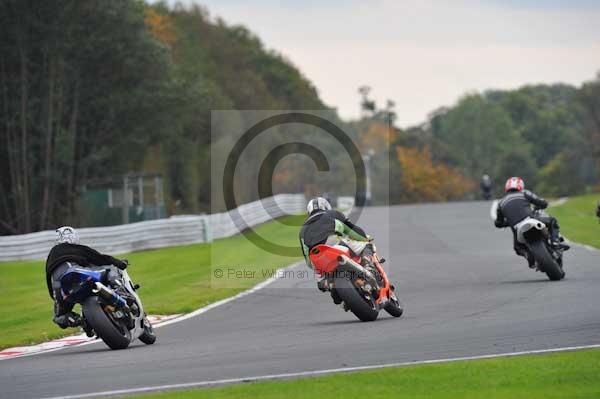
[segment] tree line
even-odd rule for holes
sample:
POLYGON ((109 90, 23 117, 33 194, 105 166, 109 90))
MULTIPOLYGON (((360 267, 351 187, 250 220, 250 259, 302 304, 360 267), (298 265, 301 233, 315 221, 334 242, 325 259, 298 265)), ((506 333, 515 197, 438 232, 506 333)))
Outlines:
POLYGON ((209 153, 210 109, 324 109, 313 85, 279 54, 266 50, 258 38, 242 26, 228 26, 221 20, 213 20, 202 7, 167 6, 163 3, 151 5, 135 0, 3 0, 0 4, 0 182, 0 234, 15 234, 47 229, 63 224, 86 225, 80 198, 86 187, 109 183, 129 171, 158 171, 165 176, 167 202, 172 212, 197 212, 210 210, 209 153))
MULTIPOLYGON (((150 5, 140 0, 1 0, 0 8, 0 234, 17 234, 53 228, 62 224, 86 225, 86 210, 80 199, 86 188, 109 184, 128 172, 160 172, 165 178, 165 197, 169 214, 207 212, 222 206, 211 199, 211 148, 214 140, 231 140, 228 131, 250 123, 244 110, 319 110, 328 108, 319 97, 316 88, 284 56, 269 50, 249 29, 213 18, 203 7, 157 3, 150 5), (218 132, 211 137, 211 110, 236 110, 218 132)), ((423 125, 402 129, 395 126, 394 102, 389 101, 381 111, 368 97, 370 88, 361 88, 361 100, 367 112, 358 121, 341 121, 333 110, 327 117, 346 132, 364 152, 372 150, 373 194, 375 203, 455 200, 475 197, 477 180, 486 172, 498 184, 509 175, 523 175, 531 187, 550 195, 572 194, 598 184, 600 163, 600 79, 594 79, 578 88, 566 85, 527 86, 517 90, 468 94, 454 106, 435 110, 423 125)), ((276 171, 272 181, 277 191, 352 194, 355 173, 335 144, 316 129, 289 125, 274 130, 270 140, 273 145, 285 143, 290 134, 309 138, 329 156, 331 173, 320 176, 307 156, 287 156, 270 168, 276 171)), ((254 173, 236 180, 241 202, 256 199, 254 173)), ((251 149, 247 169, 258 171, 265 149, 251 149)))
MULTIPOLYGON (((600 190, 600 72, 597 77, 577 87, 565 84, 527 85, 515 90, 493 90, 465 95, 454 105, 433 110, 424 124, 403 129, 390 127, 394 134, 388 140, 390 159, 390 203, 440 201, 479 198, 478 184, 485 173, 493 179, 495 196, 502 195, 504 181, 511 176, 522 176, 528 188, 550 197, 571 195, 600 190)), ((353 125, 367 137, 369 129, 390 115, 389 110, 378 110, 373 105, 371 114, 353 125)), ((362 102, 374 105, 363 98, 362 102)))

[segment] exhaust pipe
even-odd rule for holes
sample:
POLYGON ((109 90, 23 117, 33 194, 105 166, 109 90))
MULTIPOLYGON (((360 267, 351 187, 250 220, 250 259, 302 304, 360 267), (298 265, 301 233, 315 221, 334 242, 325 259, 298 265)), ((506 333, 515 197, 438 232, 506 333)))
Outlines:
POLYGON ((365 269, 361 266, 356 264, 356 262, 345 256, 341 255, 337 257, 340 265, 345 265, 351 269, 354 272, 364 275, 366 279, 370 284, 377 285, 377 281, 371 272, 365 269))
POLYGON ((101 298, 109 305, 111 305, 117 308, 128 308, 127 302, 118 294, 111 289, 100 282, 95 282, 95 288, 91 291, 96 294, 101 298))

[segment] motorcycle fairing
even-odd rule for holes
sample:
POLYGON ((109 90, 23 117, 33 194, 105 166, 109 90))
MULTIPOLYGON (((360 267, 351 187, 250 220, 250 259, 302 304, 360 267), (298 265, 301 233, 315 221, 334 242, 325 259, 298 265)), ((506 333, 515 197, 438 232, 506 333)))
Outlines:
POLYGON ((538 231, 543 232, 547 230, 547 228, 545 224, 539 220, 531 217, 527 217, 516 225, 515 224, 515 229, 517 233, 517 241, 526 245, 527 241, 524 234, 533 229, 537 229, 538 231))
POLYGON ((77 303, 83 300, 92 294, 92 290, 96 282, 101 282, 103 273, 102 271, 93 270, 79 267, 70 267, 60 278, 61 291, 64 300, 77 303))

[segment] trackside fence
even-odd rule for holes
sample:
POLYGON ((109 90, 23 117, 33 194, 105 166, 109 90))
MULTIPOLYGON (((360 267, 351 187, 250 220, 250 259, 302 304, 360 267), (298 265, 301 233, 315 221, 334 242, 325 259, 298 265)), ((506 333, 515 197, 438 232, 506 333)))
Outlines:
MULTIPOLYGON (((189 244, 210 242, 215 239, 238 235, 244 227, 251 227, 288 214, 299 214, 304 211, 305 199, 303 194, 279 194, 272 197, 242 205, 236 209, 228 212, 206 215, 175 216, 170 218, 113 226, 78 229, 82 243, 90 246, 101 252, 115 254, 157 248, 189 244)), ((44 231, 29 234, 0 237, 0 262, 5 261, 44 259, 55 242, 57 234, 53 231, 44 231)))

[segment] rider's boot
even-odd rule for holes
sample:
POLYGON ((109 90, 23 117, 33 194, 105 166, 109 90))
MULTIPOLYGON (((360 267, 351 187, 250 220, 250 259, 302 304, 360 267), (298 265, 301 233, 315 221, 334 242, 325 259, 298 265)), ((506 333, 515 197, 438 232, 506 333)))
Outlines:
POLYGON ((550 243, 552 247, 561 249, 564 251, 571 249, 568 244, 564 243, 565 239, 560 233, 558 223, 554 220, 550 227, 550 243))
POLYGON ((332 288, 330 291, 331 296, 333 300, 334 304, 338 305, 342 303, 343 300, 342 299, 335 288, 332 288))
POLYGON ((561 234, 559 237, 559 244, 561 248, 565 251, 570 249, 570 245, 566 244, 565 241, 564 237, 561 234))
POLYGON ((69 312, 64 314, 54 316, 53 321, 56 324, 62 329, 65 329, 69 327, 77 327, 81 325, 81 317, 77 314, 73 312, 69 312))
POLYGON ((325 277, 317 282, 317 286, 320 291, 325 292, 329 291, 334 303, 337 305, 342 304, 342 300, 337 291, 335 288, 330 287, 327 277, 325 277))
POLYGON ((54 313, 53 322, 58 325, 61 329, 65 329, 69 327, 76 327, 81 325, 81 317, 77 314, 72 311, 72 306, 67 306, 69 305, 64 303, 60 303, 57 300, 54 305, 54 313))
POLYGON ((326 292, 330 290, 329 284, 326 276, 324 278, 318 281, 317 284, 317 288, 322 292, 326 292))
POLYGON ((321 292, 325 292, 329 291, 329 282, 327 281, 327 277, 323 277, 321 280, 317 281, 317 287, 321 292))
POLYGON ((550 242, 551 246, 555 248, 559 248, 565 251, 570 249, 570 246, 563 241, 565 241, 563 236, 561 235, 556 235, 558 236, 553 236, 550 238, 550 242))

